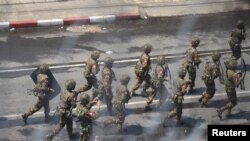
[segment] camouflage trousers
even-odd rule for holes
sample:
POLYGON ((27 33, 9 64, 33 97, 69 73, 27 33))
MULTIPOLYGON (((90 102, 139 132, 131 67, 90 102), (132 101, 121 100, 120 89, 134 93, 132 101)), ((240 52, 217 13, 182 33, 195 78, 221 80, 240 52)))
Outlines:
POLYGON ((123 103, 119 104, 115 104, 113 105, 114 107, 115 117, 111 119, 105 120, 105 126, 112 124, 116 124, 119 132, 122 132, 122 128, 125 118, 125 104, 123 103))
POLYGON ((191 83, 189 87, 191 88, 189 89, 193 89, 194 85, 195 87, 196 73, 196 69, 194 65, 190 65, 187 70, 189 77, 189 81, 190 79, 191 83))
POLYGON ((204 81, 204 82, 206 86, 206 91, 202 93, 202 95, 200 99, 199 100, 199 101, 203 106, 214 96, 215 92, 215 84, 214 80, 209 80, 211 81, 204 81))
POLYGON ((174 95, 173 101, 174 99, 175 108, 168 113, 167 114, 165 120, 172 118, 176 116, 177 116, 177 120, 180 121, 182 114, 183 104, 183 100, 184 100, 183 96, 178 95, 174 95))
POLYGON ((136 79, 132 88, 132 91, 130 92, 135 93, 135 91, 139 88, 141 84, 145 81, 145 83, 143 87, 143 91, 145 92, 150 86, 151 82, 151 78, 150 74, 145 74, 147 75, 139 76, 137 75, 136 79))
POLYGON ((43 107, 44 107, 45 119, 46 122, 49 121, 50 115, 49 117, 50 110, 49 101, 49 97, 45 97, 41 98, 38 98, 37 102, 30 108, 28 112, 23 115, 28 118, 28 117, 32 115, 36 112, 38 111, 43 107))
POLYGON ((87 81, 87 84, 86 84, 82 87, 77 90, 79 92, 84 92, 89 90, 93 87, 92 86, 97 89, 98 89, 98 78, 97 80, 96 76, 91 76, 89 77, 85 77, 87 81))
POLYGON ((49 134, 50 138, 52 138, 58 134, 64 127, 66 124, 67 130, 69 137, 72 135, 73 123, 73 119, 72 117, 68 117, 69 113, 69 110, 61 109, 59 109, 60 116, 60 120, 58 124, 56 125, 55 126, 50 135, 49 134))
POLYGON ((160 94, 159 101, 159 102, 157 106, 159 109, 165 101, 168 95, 168 91, 163 83, 160 83, 156 85, 152 80, 151 89, 152 87, 152 94, 147 97, 146 103, 146 107, 150 105, 153 101, 153 100, 158 92, 160 94))
POLYGON ((80 130, 80 141, 89 141, 91 136, 92 130, 92 125, 81 125, 80 130))
POLYGON ((225 88, 228 98, 228 103, 224 106, 219 109, 222 114, 226 109, 228 111, 227 114, 228 115, 232 114, 231 113, 231 111, 233 108, 234 107, 237 105, 237 97, 235 88, 233 87, 229 88, 231 87, 227 87, 225 88))

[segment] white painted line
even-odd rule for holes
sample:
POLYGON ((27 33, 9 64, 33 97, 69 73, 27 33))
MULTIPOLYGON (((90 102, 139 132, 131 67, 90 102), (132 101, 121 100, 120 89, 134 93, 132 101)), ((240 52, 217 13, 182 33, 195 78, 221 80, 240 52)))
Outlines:
POLYGON ((105 22, 114 22, 115 20, 115 15, 105 15, 107 16, 103 16, 104 23, 105 22))
POLYGON ((102 16, 90 16, 89 19, 90 19, 90 23, 99 23, 104 22, 104 17, 102 16))
POLYGON ((0 22, 0 29, 8 29, 10 27, 10 23, 8 22, 0 22))
POLYGON ((37 22, 37 26, 48 26, 53 25, 51 26, 58 25, 63 25, 64 24, 63 19, 51 19, 49 20, 38 20, 37 22))
MULTIPOLYGON (((16 118, 20 117, 20 119, 22 114, 14 114, 12 115, 6 115, 0 116, 2 118, 16 118)), ((138 101, 136 102, 129 102, 127 105, 131 106, 132 105, 145 104, 145 101, 138 101)), ((185 100, 186 99, 193 99, 200 98, 201 95, 198 95, 194 96, 187 96, 183 99, 185 100)), ((242 94, 250 93, 250 89, 249 91, 243 91, 237 92, 237 95, 242 94)), ((217 93, 213 96, 215 97, 219 96, 223 96, 227 94, 225 93, 217 93)), ((37 112, 33 115, 41 115, 45 113, 42 112, 37 112)), ((107 106, 105 105, 101 105, 100 108, 104 108, 107 106)), ((154 100, 153 103, 156 103, 160 100, 154 100)), ((54 110, 52 111, 50 112, 53 113, 56 111, 54 110)), ((95 106, 94 105, 93 109, 97 108, 95 106)), ((74 111, 75 113, 75 108, 74 111)))

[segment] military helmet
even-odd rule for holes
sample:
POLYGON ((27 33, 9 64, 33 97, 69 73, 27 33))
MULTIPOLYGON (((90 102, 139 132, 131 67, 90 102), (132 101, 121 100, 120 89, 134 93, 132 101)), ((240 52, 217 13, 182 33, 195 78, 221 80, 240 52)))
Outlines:
POLYGON ((90 96, 88 94, 84 93, 80 95, 80 102, 83 104, 88 104, 90 101, 90 96))
POLYGON ((180 67, 178 71, 178 75, 179 77, 184 78, 186 75, 187 71, 184 67, 180 67))
POLYGON ((43 64, 38 67, 39 73, 44 74, 46 74, 48 72, 49 68, 47 64, 43 64))
POLYGON ((70 79, 66 81, 65 84, 66 89, 70 91, 74 89, 75 89, 76 84, 75 80, 71 79, 70 79))
POLYGON ((46 80, 48 80, 48 76, 44 74, 40 74, 36 77, 38 77, 37 80, 38 83, 41 83, 45 81, 46 80))
POLYGON ((238 20, 236 26, 238 27, 236 28, 243 29, 244 27, 244 21, 242 20, 238 20))
POLYGON ((220 57, 221 59, 221 54, 217 51, 215 52, 213 52, 213 54, 211 56, 214 61, 219 61, 220 57))
POLYGON ((106 57, 104 60, 104 65, 107 67, 112 67, 114 62, 114 60, 110 57, 106 57))
POLYGON ((98 51, 93 51, 91 54, 91 58, 95 60, 99 59, 100 55, 100 52, 98 51))
POLYGON ((193 47, 197 47, 199 45, 200 41, 201 40, 197 37, 192 37, 191 42, 191 44, 193 47))
POLYGON ((146 44, 142 47, 144 48, 144 52, 146 53, 150 53, 152 49, 152 45, 150 44, 146 44))
POLYGON ((232 58, 230 59, 229 60, 225 62, 225 65, 227 69, 236 69, 237 67, 237 63, 236 59, 232 58))
POLYGON ((123 74, 120 80, 121 84, 126 85, 128 84, 130 80, 130 76, 126 74, 123 74))
POLYGON ((163 56, 158 56, 157 59, 157 64, 162 65, 164 65, 166 61, 165 57, 163 56))

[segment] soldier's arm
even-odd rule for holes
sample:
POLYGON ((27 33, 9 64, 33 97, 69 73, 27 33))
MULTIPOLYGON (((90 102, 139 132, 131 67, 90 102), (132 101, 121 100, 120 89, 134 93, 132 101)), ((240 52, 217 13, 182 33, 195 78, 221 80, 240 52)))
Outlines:
POLYGON ((91 65, 87 62, 84 70, 83 73, 85 77, 90 77, 91 73, 91 71, 92 65, 91 65))
POLYGON ((237 87, 238 87, 241 82, 244 78, 243 78, 242 74, 238 73, 236 73, 232 76, 234 81, 234 82, 237 87))
POLYGON ((114 81, 117 81, 116 76, 113 70, 111 68, 112 78, 114 81))

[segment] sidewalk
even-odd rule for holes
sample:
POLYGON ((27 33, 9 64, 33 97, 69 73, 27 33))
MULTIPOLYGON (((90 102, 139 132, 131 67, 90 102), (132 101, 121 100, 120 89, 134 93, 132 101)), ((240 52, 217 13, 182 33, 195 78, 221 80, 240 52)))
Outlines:
POLYGON ((176 16, 195 14, 204 14, 233 11, 246 10, 250 10, 250 1, 246 0, 0 0, 0 29, 6 28, 19 27, 32 27, 39 26, 62 25, 70 24, 75 23, 87 24, 91 23, 108 22, 112 22, 118 20, 125 19, 127 20, 134 19, 159 17, 176 16))

